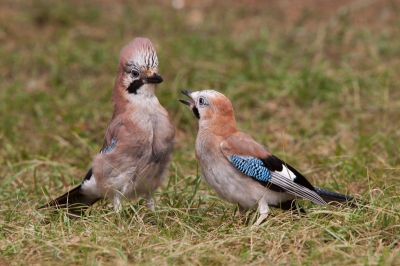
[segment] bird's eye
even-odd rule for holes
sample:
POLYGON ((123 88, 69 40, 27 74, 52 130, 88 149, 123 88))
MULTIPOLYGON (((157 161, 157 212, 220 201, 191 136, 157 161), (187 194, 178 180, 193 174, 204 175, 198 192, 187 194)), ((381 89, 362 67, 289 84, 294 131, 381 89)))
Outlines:
POLYGON ((140 77, 139 76, 139 72, 135 70, 132 70, 131 73, 134 78, 140 77))
POLYGON ((204 98, 199 98, 199 105, 204 105, 205 103, 205 102, 204 98))

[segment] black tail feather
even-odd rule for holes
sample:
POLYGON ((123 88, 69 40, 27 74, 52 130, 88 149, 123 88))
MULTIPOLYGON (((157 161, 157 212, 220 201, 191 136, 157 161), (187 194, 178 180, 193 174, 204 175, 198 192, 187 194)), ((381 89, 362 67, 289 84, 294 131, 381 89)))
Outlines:
MULTIPOLYGON (((66 209, 70 213, 78 214, 92 205, 97 202, 101 198, 93 198, 89 197, 82 193, 81 184, 56 199, 51 201, 44 205, 38 208, 39 209, 48 208, 52 207, 66 209)), ((89 180, 92 176, 92 167, 84 177, 84 181, 89 180)))
POLYGON ((318 187, 314 187, 316 192, 320 196, 328 203, 338 203, 347 204, 352 207, 355 207, 359 205, 364 203, 364 202, 351 196, 349 196, 330 191, 318 187))
POLYGON ((59 208, 68 209, 68 212, 76 213, 80 212, 85 209, 92 205, 100 199, 101 198, 92 198, 87 196, 83 194, 81 189, 81 185, 80 185, 75 188, 71 190, 54 200, 49 202, 46 204, 38 208, 39 209, 54 207, 59 208))

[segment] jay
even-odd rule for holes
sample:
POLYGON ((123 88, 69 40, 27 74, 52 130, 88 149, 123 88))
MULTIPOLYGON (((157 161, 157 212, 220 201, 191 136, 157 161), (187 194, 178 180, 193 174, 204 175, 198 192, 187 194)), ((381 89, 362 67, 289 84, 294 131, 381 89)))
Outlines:
POLYGON ((258 143, 247 134, 238 131, 235 120, 233 108, 229 99, 221 93, 211 90, 206 90, 195 92, 185 90, 180 91, 191 99, 189 100, 178 100, 190 108, 199 121, 199 128, 195 146, 195 153, 202 172, 202 177, 224 201, 238 205, 240 213, 244 213, 248 210, 259 208, 260 215, 255 224, 259 225, 268 215, 270 206, 292 211, 296 206, 295 202, 297 198, 302 198, 318 204, 325 204, 331 202, 343 202, 355 200, 354 198, 312 186, 307 179, 294 168, 279 158, 270 153, 266 148, 258 143))
POLYGON ((149 209, 154 210, 153 194, 166 178, 171 161, 174 142, 175 130, 168 113, 159 102, 155 94, 156 85, 164 81, 158 73, 158 60, 155 49, 151 41, 145 38, 135 38, 121 50, 114 87, 112 101, 114 108, 112 119, 105 133, 103 145, 99 153, 94 157, 92 165, 80 185, 39 208, 52 207, 68 208, 68 212, 75 213, 81 211, 101 199, 106 198, 114 203, 114 209, 118 211, 121 207, 121 198, 134 199, 143 196, 147 199, 146 204, 149 209))

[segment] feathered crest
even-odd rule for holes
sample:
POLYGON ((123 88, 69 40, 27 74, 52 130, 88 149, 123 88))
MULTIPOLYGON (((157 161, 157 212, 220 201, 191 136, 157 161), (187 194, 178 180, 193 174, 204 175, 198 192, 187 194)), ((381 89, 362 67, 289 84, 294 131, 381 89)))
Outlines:
POLYGON ((126 64, 127 67, 135 67, 137 68, 146 67, 146 69, 154 68, 158 68, 158 60, 156 52, 154 47, 152 43, 149 39, 145 38, 138 37, 126 45, 121 51, 120 57, 120 61, 126 64))

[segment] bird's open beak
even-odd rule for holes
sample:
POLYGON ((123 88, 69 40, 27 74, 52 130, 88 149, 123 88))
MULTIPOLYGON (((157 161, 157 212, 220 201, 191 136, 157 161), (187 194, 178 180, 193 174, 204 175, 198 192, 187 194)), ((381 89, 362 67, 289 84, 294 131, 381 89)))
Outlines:
POLYGON ((193 113, 196 117, 198 119, 200 119, 200 114, 195 102, 191 96, 192 92, 187 90, 181 90, 181 94, 182 93, 189 97, 190 98, 189 102, 188 100, 179 99, 180 102, 186 105, 191 109, 193 113))
POLYGON ((163 79, 159 74, 155 73, 154 73, 150 76, 148 76, 144 78, 144 81, 147 83, 154 84, 158 84, 163 82, 163 79))
POLYGON ((187 96, 191 99, 191 101, 180 99, 178 99, 180 102, 186 105, 190 108, 193 109, 194 106, 195 108, 195 103, 192 99, 191 94, 192 92, 188 90, 181 90, 181 93, 187 96))

